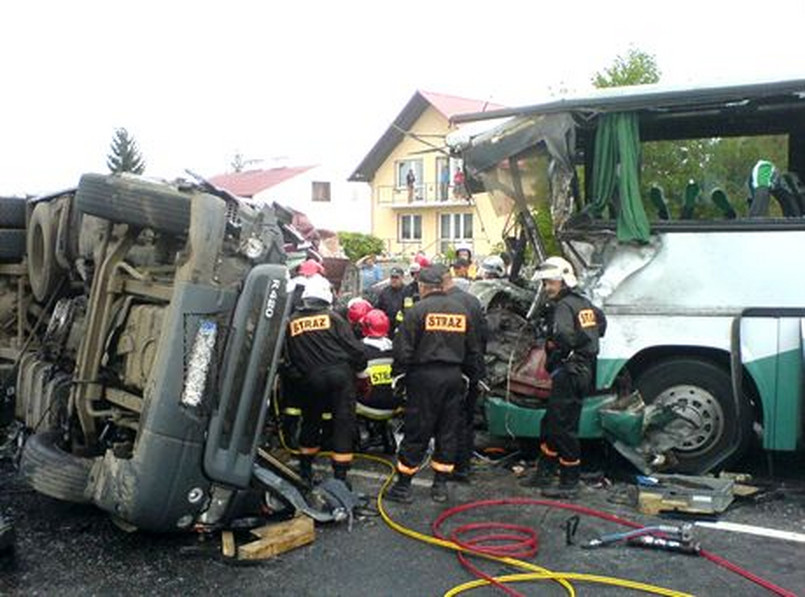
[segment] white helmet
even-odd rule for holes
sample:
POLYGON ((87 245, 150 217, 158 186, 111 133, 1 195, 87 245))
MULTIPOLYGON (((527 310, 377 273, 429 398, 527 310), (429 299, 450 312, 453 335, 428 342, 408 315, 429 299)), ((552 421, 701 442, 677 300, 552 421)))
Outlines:
POLYGON ((319 300, 331 306, 333 298, 330 282, 323 276, 316 274, 307 279, 303 293, 301 297, 303 301, 311 300, 319 300))
POLYGON ((470 244, 468 243, 458 243, 455 247, 455 251, 456 255, 457 255, 459 251, 467 251, 468 254, 470 259, 472 258, 472 248, 470 244))
POLYGON ((505 264, 502 258, 496 254, 485 258, 481 265, 484 274, 496 278, 501 278, 505 276, 506 270, 505 264))
POLYGON ((566 259, 556 256, 548 258, 542 263, 539 266, 533 277, 534 280, 562 280, 568 288, 574 288, 578 283, 577 279, 574 273, 573 266, 566 259))

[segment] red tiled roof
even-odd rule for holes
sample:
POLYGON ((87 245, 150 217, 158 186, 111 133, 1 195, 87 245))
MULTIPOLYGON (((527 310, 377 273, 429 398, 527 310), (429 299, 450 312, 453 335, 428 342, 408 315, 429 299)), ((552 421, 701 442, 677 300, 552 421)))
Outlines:
POLYGON ((208 179, 212 184, 226 190, 235 195, 243 197, 250 198, 257 194, 282 182, 305 172, 316 166, 300 166, 298 167, 285 167, 269 169, 253 170, 217 175, 208 179))
POLYGON ((504 106, 487 101, 471 99, 444 94, 419 90, 420 94, 437 110, 449 120, 455 115, 468 113, 481 112, 504 108, 504 106))

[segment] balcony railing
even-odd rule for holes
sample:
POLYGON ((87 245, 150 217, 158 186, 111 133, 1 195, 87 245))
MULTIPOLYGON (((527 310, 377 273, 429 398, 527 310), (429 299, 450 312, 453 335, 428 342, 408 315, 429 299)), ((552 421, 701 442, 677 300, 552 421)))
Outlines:
POLYGON ((417 207, 461 206, 472 205, 473 201, 464 193, 463 189, 457 188, 453 184, 443 185, 436 183, 423 183, 414 185, 413 190, 406 187, 398 187, 391 185, 385 185, 376 186, 374 193, 376 203, 381 206, 387 206, 396 208, 417 207))

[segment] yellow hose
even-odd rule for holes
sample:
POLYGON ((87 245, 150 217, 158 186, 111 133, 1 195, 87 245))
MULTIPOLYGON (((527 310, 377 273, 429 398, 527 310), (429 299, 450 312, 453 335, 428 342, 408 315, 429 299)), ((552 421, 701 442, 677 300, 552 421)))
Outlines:
MULTIPOLYGON (((549 580, 559 583, 570 596, 575 596, 575 590, 569 581, 572 580, 617 586, 624 588, 671 597, 692 597, 690 594, 643 583, 620 578, 579 573, 553 572, 537 565, 513 558, 488 555, 465 549, 455 543, 424 534, 405 527, 390 518, 383 505, 382 496, 394 477, 395 469, 393 463, 383 458, 367 454, 356 454, 356 457, 385 465, 390 469, 390 473, 377 495, 377 508, 384 522, 394 530, 408 537, 436 546, 466 553, 529 571, 527 574, 517 574, 494 577, 497 582, 518 582, 540 580, 549 580)), ((492 584, 484 578, 459 585, 445 593, 445 597, 453 596, 471 589, 492 584)))
MULTIPOLYGON (((383 520, 390 528, 403 535, 441 548, 464 552, 528 571, 524 574, 514 574, 494 577, 495 581, 503 583, 548 580, 556 582, 562 586, 570 597, 575 597, 576 592, 569 580, 610 585, 671 597, 692 597, 690 594, 621 578, 578 573, 554 572, 534 564, 514 558, 495 556, 467 550, 455 543, 418 532, 404 526, 391 519, 384 507, 382 497, 394 477, 395 468, 392 462, 384 458, 368 454, 355 454, 356 458, 378 463, 388 467, 390 472, 377 495, 377 508, 383 520)), ((492 584, 489 580, 477 579, 454 587, 445 593, 444 597, 451 597, 472 589, 492 584)), ((297 455, 298 451, 289 449, 280 430, 280 439, 284 450, 297 455)), ((320 453, 319 456, 326 456, 330 453, 320 453)))

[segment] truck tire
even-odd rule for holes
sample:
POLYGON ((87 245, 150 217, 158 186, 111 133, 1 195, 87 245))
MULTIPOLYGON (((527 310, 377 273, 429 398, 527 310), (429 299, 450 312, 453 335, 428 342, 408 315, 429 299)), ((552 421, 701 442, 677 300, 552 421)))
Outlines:
POLYGON ((17 230, 15 229, 0 229, 0 262, 6 263, 13 262, 19 262, 23 260, 26 250, 26 233, 24 229, 17 230))
POLYGON ((95 459, 77 457, 62 450, 58 445, 60 431, 48 431, 35 434, 29 437, 23 448, 20 466, 20 474, 32 488, 38 492, 57 499, 77 503, 91 503, 91 498, 85 495, 95 459))
POLYGON ((37 301, 42 302, 46 301, 54 290, 62 273, 56 259, 56 241, 58 226, 58 222, 54 217, 51 205, 47 203, 38 203, 33 210, 27 233, 28 274, 32 291, 37 301))
POLYGON ((701 474, 724 465, 726 461, 735 458, 748 447, 752 428, 751 408, 746 397, 738 413, 732 395, 732 386, 730 374, 726 369, 710 361, 687 358, 671 358, 653 365, 640 374, 635 383, 647 404, 659 401, 668 404, 675 403, 682 407, 680 413, 698 428, 686 438, 680 447, 673 451, 678 462, 674 470, 688 474, 701 474), (736 440, 737 450, 731 454, 732 434, 733 428, 738 435, 736 440))
POLYGON ((191 194, 177 189, 169 185, 129 176, 90 174, 84 174, 80 180, 75 199, 77 209, 83 213, 95 216, 118 223, 124 223, 141 228, 147 228, 173 234, 184 234, 189 227, 190 217, 191 194))
POLYGON ((26 221, 26 211, 27 199, 16 197, 0 197, 0 228, 15 229, 25 229, 26 221))

